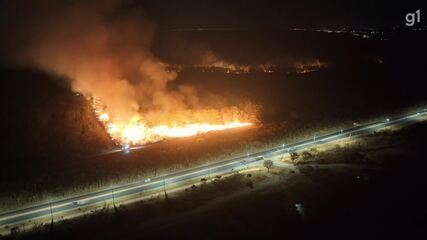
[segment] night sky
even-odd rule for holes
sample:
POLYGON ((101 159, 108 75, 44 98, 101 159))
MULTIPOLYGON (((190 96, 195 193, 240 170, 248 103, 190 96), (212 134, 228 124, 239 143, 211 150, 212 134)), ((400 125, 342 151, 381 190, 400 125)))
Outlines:
POLYGON ((403 26, 405 14, 420 9, 425 9, 426 1, 374 1, 360 0, 340 1, 336 0, 318 1, 307 0, 293 1, 228 1, 220 0, 196 1, 192 0, 174 1, 154 1, 138 2, 134 5, 142 5, 148 15, 152 16, 162 28, 220 27, 241 28, 271 28, 304 27, 308 28, 329 27, 357 27, 361 28, 376 27, 388 27, 403 26))
MULTIPOLYGON (((421 8, 421 25, 426 25, 424 17, 427 3, 421 0, 390 1, 384 0, 349 0, 345 1, 331 0, 316 1, 312 0, 287 1, 273 0, 256 1, 252 0, 197 0, 182 0, 178 1, 162 0, 123 1, 117 0, 123 4, 121 11, 125 14, 130 11, 136 10, 146 15, 162 30, 198 28, 231 28, 235 29, 282 28, 351 28, 382 28, 403 27, 405 23, 405 15, 410 12, 414 12, 421 8)), ((16 1, 0 1, 0 23, 11 25, 9 13, 18 14, 20 19, 26 19, 27 12, 40 12, 43 8, 51 3, 65 9, 77 1, 55 1, 43 0, 35 2, 33 1, 20 0, 16 1)), ((100 1, 89 1, 96 5, 103 6, 106 2, 100 1)))

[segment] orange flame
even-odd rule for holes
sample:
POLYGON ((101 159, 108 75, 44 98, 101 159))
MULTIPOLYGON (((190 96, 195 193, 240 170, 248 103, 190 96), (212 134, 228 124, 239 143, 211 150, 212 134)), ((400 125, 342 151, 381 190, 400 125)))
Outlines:
MULTIPOLYGON (((105 106, 96 98, 92 98, 92 106, 99 121, 103 123, 106 130, 112 139, 113 140, 122 145, 126 144, 137 145, 141 145, 146 143, 159 141, 163 139, 170 138, 185 137, 192 136, 203 133, 247 126, 253 125, 253 123, 235 119, 231 121, 224 121, 220 123, 215 123, 199 122, 175 124, 167 125, 169 124, 148 125, 140 116, 132 118, 129 122, 121 123, 115 122, 107 111, 105 106)), ((185 119, 185 122, 191 122, 192 119, 185 119)))

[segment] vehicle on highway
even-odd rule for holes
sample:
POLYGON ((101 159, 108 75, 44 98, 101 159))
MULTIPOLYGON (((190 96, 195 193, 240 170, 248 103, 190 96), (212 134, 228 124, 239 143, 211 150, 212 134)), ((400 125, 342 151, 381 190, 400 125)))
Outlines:
POLYGON ((72 202, 72 205, 75 206, 81 205, 85 203, 85 201, 81 200, 77 201, 72 202))
MULTIPOLYGON (((112 189, 102 190, 98 192, 93 192, 85 193, 77 197, 67 198, 47 204, 47 203, 40 204, 30 208, 8 212, 0 213, 0 227, 7 226, 21 222, 35 219, 39 217, 46 217, 50 214, 60 214, 73 213, 72 210, 80 209, 84 206, 89 206, 98 204, 110 199, 115 199, 114 191, 120 191, 120 197, 131 196, 137 192, 141 192, 158 188, 159 184, 145 184, 154 180, 147 178, 142 182, 133 183, 116 187, 112 189), (49 205, 53 206, 50 211, 44 211, 49 205)), ((217 163, 197 168, 193 170, 182 173, 170 173, 162 176, 164 180, 167 177, 176 177, 177 181, 171 181, 174 183, 183 183, 192 179, 197 178, 204 177, 206 173, 214 175, 231 170, 231 172, 240 170, 241 166, 237 167, 236 162, 242 160, 242 156, 225 161, 221 164, 217 163)), ((338 139, 344 139, 352 135, 361 135, 379 131, 386 127, 397 124, 405 124, 419 117, 416 113, 391 119, 389 123, 385 123, 385 118, 379 125, 378 122, 367 124, 355 130, 344 130, 343 132, 347 134, 335 138, 336 135, 331 135, 325 136, 326 141, 338 139)), ((314 145, 312 139, 307 139, 287 145, 284 151, 292 152, 299 151, 310 148, 314 145)), ((246 162, 248 165, 254 163, 254 165, 258 164, 266 158, 262 154, 266 154, 267 158, 274 155, 263 150, 263 152, 253 153, 254 155, 247 154, 247 158, 246 162)), ((364 175, 360 175, 358 179, 364 179, 364 175)), ((171 183, 163 182, 164 186, 171 183)), ((155 178, 159 180, 160 176, 155 178)), ((426 113, 422 112, 423 116, 426 113)))
POLYGON ((126 153, 130 151, 130 145, 128 144, 124 144, 122 147, 122 151, 126 152, 126 153))

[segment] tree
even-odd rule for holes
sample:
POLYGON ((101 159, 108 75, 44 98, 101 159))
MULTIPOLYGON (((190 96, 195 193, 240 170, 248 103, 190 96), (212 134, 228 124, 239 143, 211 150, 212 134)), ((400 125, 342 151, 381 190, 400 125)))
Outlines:
POLYGON ((291 152, 290 155, 292 162, 294 162, 299 158, 299 154, 296 152, 291 152))
POLYGON ((308 160, 312 158, 313 158, 313 154, 307 151, 304 151, 302 154, 302 156, 304 160, 308 160))
POLYGON ((270 168, 273 166, 273 161, 271 160, 265 160, 264 163, 264 167, 266 167, 269 173, 270 168))

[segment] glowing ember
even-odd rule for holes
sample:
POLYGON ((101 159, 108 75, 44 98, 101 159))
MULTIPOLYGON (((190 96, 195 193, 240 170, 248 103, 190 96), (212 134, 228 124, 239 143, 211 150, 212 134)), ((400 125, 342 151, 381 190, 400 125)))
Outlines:
POLYGON ((157 126, 153 128, 153 132, 157 135, 164 137, 181 137, 190 136, 211 131, 215 131, 222 130, 239 127, 248 126, 252 123, 230 122, 232 123, 218 124, 189 124, 182 126, 175 126, 171 127, 163 125, 164 126, 157 126))
POLYGON ((232 121, 219 123, 190 123, 178 125, 168 125, 162 124, 150 126, 141 119, 143 118, 134 118, 130 121, 126 123, 121 123, 113 122, 111 116, 107 113, 105 108, 97 98, 92 98, 92 103, 95 113, 99 121, 103 123, 108 133, 112 139, 122 145, 127 144, 138 145, 150 142, 155 142, 167 138, 187 137, 212 131, 216 131, 253 125, 249 122, 243 122, 236 119, 232 121))
POLYGON ((107 113, 103 113, 99 115, 99 120, 102 122, 106 122, 110 120, 108 119, 110 119, 108 114, 107 113))

